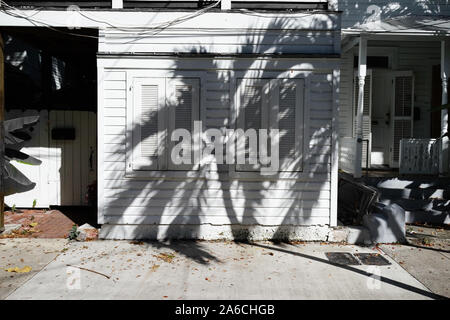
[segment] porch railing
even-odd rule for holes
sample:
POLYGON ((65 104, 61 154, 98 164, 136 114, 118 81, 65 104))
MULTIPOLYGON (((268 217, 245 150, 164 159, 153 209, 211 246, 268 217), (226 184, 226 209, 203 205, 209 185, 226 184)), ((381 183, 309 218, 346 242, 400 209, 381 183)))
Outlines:
POLYGON ((414 138, 410 139, 401 139, 400 144, 399 174, 439 174, 439 157, 441 145, 440 139, 417 139, 414 138))

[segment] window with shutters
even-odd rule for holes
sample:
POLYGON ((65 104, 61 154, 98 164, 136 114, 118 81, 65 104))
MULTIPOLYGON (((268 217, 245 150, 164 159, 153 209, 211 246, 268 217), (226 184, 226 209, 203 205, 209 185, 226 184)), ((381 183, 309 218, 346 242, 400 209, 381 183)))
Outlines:
MULTIPOLYGON (((252 128, 258 131, 260 129, 279 129, 279 134, 278 142, 279 150, 279 172, 298 172, 303 170, 303 148, 304 126, 303 122, 304 104, 304 79, 239 79, 237 82, 238 89, 237 93, 237 117, 236 126, 245 131, 252 128)), ((261 165, 259 161, 254 161, 259 154, 259 150, 252 150, 249 146, 248 142, 250 138, 246 137, 245 141, 245 154, 246 164, 236 164, 236 171, 260 171, 261 165)), ((257 148, 261 147, 258 140, 257 148)), ((238 153, 240 148, 244 147, 238 145, 238 153)), ((270 147, 267 148, 270 156, 270 147)), ((270 140, 267 145, 270 146, 270 140)))
POLYGON ((194 165, 178 164, 172 163, 170 151, 177 142, 170 139, 172 132, 177 129, 187 129, 192 135, 194 122, 199 119, 199 92, 200 82, 199 78, 145 78, 135 77, 132 81, 132 104, 128 113, 131 118, 127 125, 127 131, 129 135, 127 150, 127 171, 186 170, 195 170, 194 165))

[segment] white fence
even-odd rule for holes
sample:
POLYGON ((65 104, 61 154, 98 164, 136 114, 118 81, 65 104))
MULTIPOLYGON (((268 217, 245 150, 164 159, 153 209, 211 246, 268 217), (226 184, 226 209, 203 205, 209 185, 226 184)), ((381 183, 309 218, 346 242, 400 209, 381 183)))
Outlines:
POLYGON ((434 139, 401 139, 400 144, 400 153, 399 174, 438 174, 439 170, 439 161, 440 147, 441 145, 440 140, 434 139))

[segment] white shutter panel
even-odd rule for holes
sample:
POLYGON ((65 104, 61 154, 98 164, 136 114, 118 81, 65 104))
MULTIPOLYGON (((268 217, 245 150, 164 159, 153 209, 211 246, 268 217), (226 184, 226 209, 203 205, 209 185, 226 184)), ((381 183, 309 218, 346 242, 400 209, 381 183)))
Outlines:
MULTIPOLYGON (((255 129, 258 137, 259 129, 268 128, 268 120, 269 80, 255 79, 241 79, 238 83, 238 94, 237 109, 238 113, 237 118, 237 128, 247 131, 249 129, 255 129)), ((245 158, 246 164, 236 164, 236 171, 256 171, 260 169, 258 158, 258 147, 254 148, 250 148, 247 137, 244 144, 237 140, 237 152, 245 152, 245 158), (250 161, 256 161, 256 164, 249 164, 250 161)), ((257 147, 259 144, 259 140, 257 140, 257 147)))
POLYGON ((411 71, 400 71, 393 73, 393 85, 394 87, 392 101, 392 108, 391 112, 393 121, 392 126, 391 157, 390 167, 399 167, 400 151, 400 140, 404 138, 412 138, 413 134, 413 122, 414 100, 414 79, 411 71))
POLYGON ((271 128, 279 129, 279 171, 302 171, 303 159, 303 132, 304 128, 303 123, 304 101, 304 79, 278 79, 271 81, 271 87, 270 91, 271 97, 271 112, 270 116, 271 128))
POLYGON ((191 141, 185 141, 185 148, 191 150, 191 160, 192 164, 174 164, 171 158, 172 149, 179 142, 175 141, 169 141, 170 147, 167 155, 169 158, 169 170, 198 170, 198 166, 194 166, 195 161, 193 152, 195 147, 191 143, 194 138, 198 144, 200 137, 200 132, 198 137, 194 137, 194 122, 199 120, 200 83, 199 79, 189 78, 183 78, 181 79, 167 79, 167 90, 169 106, 169 140, 173 131, 177 129, 185 129, 191 133, 191 141))
MULTIPOLYGON (((365 78, 364 92, 363 113, 362 127, 363 129, 363 137, 362 152, 362 167, 365 168, 367 162, 370 168, 371 162, 371 150, 372 140, 371 125, 372 103, 372 74, 371 70, 367 70, 367 74, 365 78), (370 152, 367 154, 367 150, 370 152), (368 155, 369 159, 366 159, 368 155)), ((359 82, 358 77, 359 76, 355 75, 354 80, 354 109, 354 136, 356 136, 356 122, 357 108, 359 88, 359 82)))
POLYGON ((165 95, 165 87, 163 78, 143 79, 145 78, 135 78, 133 88, 133 111, 132 144, 132 170, 157 170, 162 159, 161 158, 164 152, 164 117, 165 95))

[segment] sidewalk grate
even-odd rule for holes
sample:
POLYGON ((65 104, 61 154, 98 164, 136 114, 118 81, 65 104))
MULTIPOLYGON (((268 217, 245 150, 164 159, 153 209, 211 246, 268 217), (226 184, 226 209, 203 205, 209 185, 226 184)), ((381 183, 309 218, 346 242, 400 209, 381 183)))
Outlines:
POLYGON ((325 254, 330 262, 337 264, 346 265, 358 265, 362 264, 350 253, 342 252, 326 252, 325 254))
POLYGON ((353 254, 365 265, 375 265, 380 266, 387 265, 391 265, 391 263, 379 253, 355 253, 357 254, 353 254))

